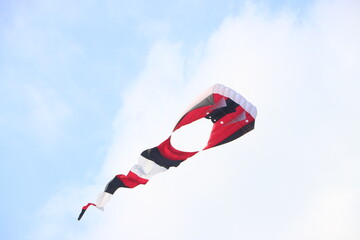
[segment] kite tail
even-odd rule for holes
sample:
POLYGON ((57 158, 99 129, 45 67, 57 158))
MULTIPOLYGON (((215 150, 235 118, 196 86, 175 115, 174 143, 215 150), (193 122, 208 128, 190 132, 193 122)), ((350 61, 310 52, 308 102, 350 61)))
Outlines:
POLYGON ((121 174, 117 175, 109 182, 105 188, 104 192, 110 194, 114 194, 118 188, 133 188, 139 185, 143 185, 147 183, 151 177, 167 170, 171 167, 176 167, 180 165, 184 161, 188 158, 196 154, 198 152, 184 152, 176 149, 170 144, 170 137, 167 139, 158 146, 150 149, 148 149, 142 152, 138 160, 138 164, 134 165, 127 175, 121 174))
POLYGON ((122 188, 133 188, 139 185, 143 185, 147 183, 151 177, 162 172, 167 171, 171 167, 176 167, 180 165, 180 163, 198 152, 183 152, 178 150, 171 146, 170 137, 162 143, 157 147, 143 151, 138 160, 138 164, 134 165, 127 175, 123 174, 116 175, 106 186, 103 192, 99 194, 97 199, 96 204, 90 203, 83 207, 78 219, 79 221, 89 206, 92 205, 101 210, 103 210, 105 205, 110 199, 117 189, 122 188))
POLYGON ((103 211, 105 205, 110 199, 116 190, 121 187, 128 188, 133 188, 141 184, 145 184, 149 181, 148 180, 140 177, 136 174, 131 171, 126 175, 122 175, 124 174, 117 175, 109 182, 105 188, 104 192, 103 192, 99 194, 95 205, 94 203, 89 203, 83 207, 80 214, 78 218, 78 220, 80 220, 86 211, 91 205, 103 211))

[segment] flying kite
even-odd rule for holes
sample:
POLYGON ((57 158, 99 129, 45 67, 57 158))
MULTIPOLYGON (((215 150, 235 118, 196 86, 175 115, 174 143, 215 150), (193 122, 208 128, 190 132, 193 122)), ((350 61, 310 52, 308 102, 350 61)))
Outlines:
MULTIPOLYGON (((232 89, 220 84, 216 84, 210 88, 197 98, 181 118, 175 126, 171 134, 167 139, 157 146, 143 151, 139 157, 137 164, 132 167, 128 174, 120 174, 115 176, 106 186, 104 192, 100 193, 95 204, 89 203, 83 207, 78 219, 79 221, 87 209, 91 205, 103 210, 106 203, 107 203, 118 188, 133 188, 137 186, 146 184, 152 176, 165 171, 172 167, 177 167, 184 161, 200 151, 185 151, 175 148, 172 143, 172 137, 180 128, 193 123, 201 119, 208 119, 212 124, 212 128, 207 140, 207 144, 202 150, 209 149, 232 141, 240 137, 254 129, 255 120, 257 113, 256 107, 249 102, 243 97, 232 89)), ((191 138, 187 140, 191 143, 191 138)))

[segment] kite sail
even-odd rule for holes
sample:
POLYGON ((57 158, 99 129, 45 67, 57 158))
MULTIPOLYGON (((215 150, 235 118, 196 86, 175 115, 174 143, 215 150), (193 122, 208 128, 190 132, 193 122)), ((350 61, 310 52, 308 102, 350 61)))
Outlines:
POLYGON ((220 84, 216 84, 209 89, 196 99, 174 127, 173 132, 167 139, 157 146, 143 151, 140 156, 137 164, 132 167, 128 174, 120 174, 115 176, 106 186, 104 192, 100 193, 95 204, 89 203, 83 207, 78 219, 79 221, 89 206, 92 205, 103 211, 105 205, 118 188, 133 188, 139 185, 146 184, 152 176, 165 171, 172 167, 178 167, 182 162, 198 153, 200 151, 185 151, 175 148, 172 143, 171 138, 174 133, 183 127, 201 119, 208 119, 212 124, 212 128, 208 138, 206 146, 202 150, 209 149, 232 141, 240 137, 254 129, 255 120, 257 113, 256 107, 249 102, 243 97, 232 89, 220 84))

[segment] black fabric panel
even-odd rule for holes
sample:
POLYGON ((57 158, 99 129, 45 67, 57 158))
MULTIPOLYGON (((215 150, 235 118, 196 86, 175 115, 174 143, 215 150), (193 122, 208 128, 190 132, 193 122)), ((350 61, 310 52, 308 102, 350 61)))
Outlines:
POLYGON ((79 213, 78 221, 80 221, 86 210, 87 209, 82 209, 80 215, 79 213))
POLYGON ((205 118, 210 119, 211 119, 212 122, 216 122, 223 117, 228 114, 236 111, 236 109, 239 105, 237 103, 230 99, 227 99, 226 102, 226 106, 224 107, 218 108, 209 113, 205 118))
POLYGON ((112 194, 114 194, 114 193, 118 188, 122 187, 126 187, 122 181, 116 176, 107 184, 107 186, 105 188, 105 192, 112 194))
POLYGON ((156 147, 155 147, 151 149, 148 149, 142 152, 141 155, 147 159, 152 161, 159 165, 168 169, 171 167, 175 167, 179 166, 182 161, 183 163, 183 160, 172 160, 168 159, 161 155, 161 154, 158 148, 156 147))
POLYGON ((236 139, 242 136, 250 131, 254 129, 255 121, 253 121, 251 122, 240 129, 232 134, 232 135, 225 139, 221 142, 216 145, 217 146, 227 143, 236 139))

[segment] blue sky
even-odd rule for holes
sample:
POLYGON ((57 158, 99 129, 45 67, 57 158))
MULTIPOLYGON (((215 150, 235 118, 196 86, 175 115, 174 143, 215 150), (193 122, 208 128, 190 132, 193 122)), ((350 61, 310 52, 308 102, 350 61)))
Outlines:
MULTIPOLYGON (((0 1, 0 143, 2 206, 0 237, 4 239, 93 239, 104 234, 110 239, 129 239, 136 224, 145 224, 149 239, 156 239, 151 220, 155 215, 162 224, 168 218, 188 231, 176 234, 175 239, 216 239, 226 230, 229 239, 264 239, 265 235, 281 240, 296 235, 300 239, 334 239, 344 235, 349 239, 358 239, 360 232, 354 227, 360 224, 359 208, 359 152, 356 146, 360 116, 355 103, 359 103, 359 4, 355 1, 275 1, 178 1, 174 3, 163 1, 52 1, 0 1), (234 88, 259 107, 258 128, 242 141, 203 155, 185 166, 158 178, 151 184, 133 192, 126 191, 114 200, 108 211, 101 215, 93 211, 85 222, 74 221, 82 205, 97 194, 115 173, 127 172, 141 151, 160 143, 192 97, 218 81, 234 88), (200 158, 210 158, 207 176, 220 168, 219 176, 225 177, 228 170, 236 188, 216 186, 217 191, 206 186, 217 183, 211 181, 185 189, 177 181, 205 167, 200 158), (167 210, 172 209, 158 198, 163 193, 179 194, 182 203, 172 216, 167 210), (219 158, 231 159, 238 151, 247 152, 235 165, 239 173, 219 167, 219 158), (215 233, 205 229, 215 227, 203 217, 212 208, 215 216, 224 222, 215 233), (159 212, 141 209, 143 198, 163 210, 159 212), (192 209, 193 228, 187 224, 186 209, 192 209), (139 223, 128 216, 137 211, 144 219, 139 223), (114 222, 121 223, 130 231, 117 232, 114 222), (334 229, 329 236, 321 229, 334 229), (205 204, 201 199, 213 199, 205 204), (195 232, 192 237, 185 232, 195 232)), ((133 239, 143 239, 139 232, 133 239)))

